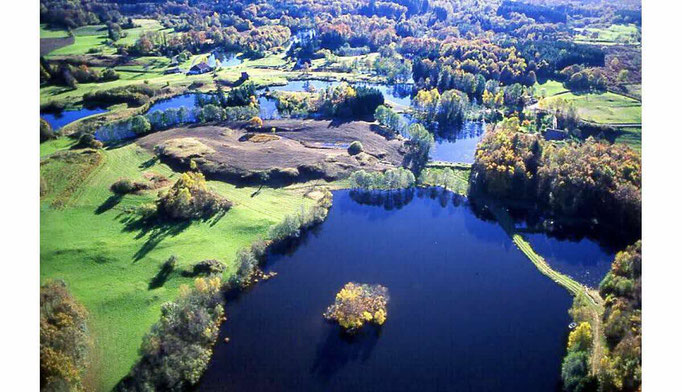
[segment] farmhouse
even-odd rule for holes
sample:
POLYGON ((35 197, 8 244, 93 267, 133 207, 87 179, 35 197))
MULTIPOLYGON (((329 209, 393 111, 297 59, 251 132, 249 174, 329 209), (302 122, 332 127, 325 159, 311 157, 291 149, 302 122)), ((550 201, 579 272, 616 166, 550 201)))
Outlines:
POLYGON ((204 62, 193 65, 187 73, 189 75, 193 75, 206 73, 211 71, 213 69, 206 63, 204 62))

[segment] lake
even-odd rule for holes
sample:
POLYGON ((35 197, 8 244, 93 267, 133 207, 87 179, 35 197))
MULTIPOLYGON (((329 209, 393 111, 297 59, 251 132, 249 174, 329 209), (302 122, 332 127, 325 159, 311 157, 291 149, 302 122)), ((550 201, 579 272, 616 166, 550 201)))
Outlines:
POLYGON ((96 114, 102 113, 107 111, 107 109, 99 108, 93 108, 91 109, 84 108, 77 110, 65 110, 58 113, 41 113, 40 117, 46 120, 51 126, 53 130, 57 130, 70 123, 79 119, 96 114))
POLYGON ((537 271, 496 223, 478 218, 465 198, 440 190, 419 190, 396 197, 360 197, 349 191, 334 191, 334 203, 327 220, 302 238, 288 253, 270 253, 266 270, 278 272, 278 276, 251 289, 226 305, 227 321, 223 324, 213 357, 197 389, 203 391, 255 390, 260 391, 423 391, 427 390, 488 391, 556 390, 560 380, 560 368, 570 321, 568 312, 573 299, 565 290, 537 271), (337 291, 348 281, 385 285, 389 291, 388 318, 383 327, 366 326, 355 336, 349 337, 341 333, 339 326, 324 321, 322 314, 333 301, 337 291))

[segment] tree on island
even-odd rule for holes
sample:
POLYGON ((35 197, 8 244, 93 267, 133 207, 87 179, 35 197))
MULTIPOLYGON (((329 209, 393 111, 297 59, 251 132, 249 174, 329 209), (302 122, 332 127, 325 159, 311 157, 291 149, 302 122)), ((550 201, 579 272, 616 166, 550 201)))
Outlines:
POLYGON ((347 332, 352 333, 357 331, 367 322, 382 326, 387 318, 387 311, 386 307, 389 299, 387 288, 378 284, 374 285, 353 283, 349 282, 337 293, 334 304, 330 305, 324 315, 325 319, 338 322, 341 327, 347 332))

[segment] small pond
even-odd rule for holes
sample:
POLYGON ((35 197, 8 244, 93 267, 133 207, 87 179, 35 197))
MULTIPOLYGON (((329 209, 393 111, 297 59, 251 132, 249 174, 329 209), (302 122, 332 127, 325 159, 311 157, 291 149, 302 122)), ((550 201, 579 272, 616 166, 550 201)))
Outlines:
POLYGON ((227 322, 223 324, 213 357, 198 387, 199 391, 446 391, 557 391, 570 318, 567 312, 573 301, 567 292, 539 272, 511 242, 498 224, 478 218, 464 198, 436 189, 415 191, 388 197, 360 197, 348 191, 337 191, 327 220, 310 233, 305 234, 297 246, 285 252, 270 255, 267 269, 278 272, 278 276, 229 301, 226 307, 227 322), (388 320, 380 329, 368 325, 352 338, 342 334, 339 327, 323 320, 322 314, 333 301, 337 291, 348 281, 382 284, 389 289, 388 320))
POLYGON ((147 113, 152 113, 158 111, 162 111, 173 108, 178 109, 176 108, 185 107, 190 110, 196 106, 196 94, 188 93, 189 94, 178 95, 171 98, 158 101, 153 104, 149 109, 147 113))
POLYGON ((51 125, 54 130, 57 130, 70 123, 82 118, 101 113, 106 112, 108 109, 98 108, 83 108, 78 110, 67 110, 57 113, 41 113, 40 117, 46 120, 51 125))
POLYGON ((434 135, 435 142, 430 151, 430 158, 435 161, 457 162, 464 163, 473 163, 474 161, 476 148, 478 143, 483 136, 485 129, 485 123, 477 122, 467 121, 460 125, 438 130, 434 135))

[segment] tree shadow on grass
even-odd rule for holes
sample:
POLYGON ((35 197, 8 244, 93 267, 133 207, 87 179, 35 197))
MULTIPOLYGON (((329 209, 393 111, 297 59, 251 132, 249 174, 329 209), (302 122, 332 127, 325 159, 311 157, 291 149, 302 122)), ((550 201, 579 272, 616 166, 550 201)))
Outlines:
POLYGON ((165 263, 154 277, 153 277, 148 286, 150 290, 158 288, 163 286, 168 279, 174 269, 170 266, 165 263))
POLYGON ((141 169, 147 169, 155 165, 158 161, 159 160, 158 157, 155 156, 143 162, 138 166, 141 169))
MULTIPOLYGON (((135 254, 132 259, 136 262, 142 259, 167 237, 175 237, 186 229, 192 224, 193 220, 174 220, 166 219, 156 214, 149 217, 142 217, 131 214, 122 214, 118 216, 124 225, 123 232, 138 232, 134 239, 140 239, 147 236, 147 240, 135 254)), ((207 224, 212 227, 218 223, 226 214, 228 210, 222 210, 210 217, 201 218, 200 221, 207 224)))
POLYGON ((108 211, 113 208, 117 205, 119 204, 123 197, 123 195, 115 194, 110 196, 95 210, 95 214, 98 215, 108 211))
POLYGON ((126 215, 121 220, 124 225, 123 232, 137 232, 135 239, 147 238, 145 242, 139 250, 134 254, 133 259, 136 262, 142 259, 165 239, 169 237, 175 237, 191 225, 191 221, 176 221, 161 219, 157 216, 147 217, 147 218, 130 215, 126 215))

